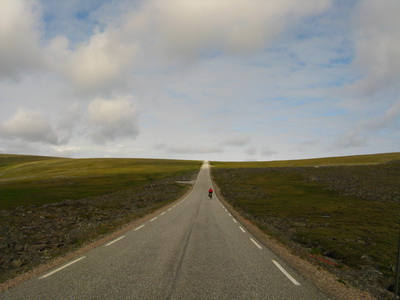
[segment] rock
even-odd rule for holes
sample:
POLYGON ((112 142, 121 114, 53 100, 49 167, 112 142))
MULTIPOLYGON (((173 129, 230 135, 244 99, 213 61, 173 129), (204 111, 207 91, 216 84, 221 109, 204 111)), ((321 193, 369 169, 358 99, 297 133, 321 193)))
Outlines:
POLYGON ((368 260, 369 258, 369 256, 365 254, 363 254, 360 258, 363 260, 368 260))
POLYGON ((46 249, 47 247, 48 249, 48 245, 44 244, 38 244, 40 245, 36 245, 30 246, 29 250, 32 251, 42 251, 46 249))
POLYGON ((389 267, 389 271, 391 271, 391 272, 395 273, 397 268, 396 264, 391 264, 389 267))
POLYGON ((12 261, 10 265, 15 268, 21 267, 23 265, 23 261, 19 259, 16 259, 12 261))

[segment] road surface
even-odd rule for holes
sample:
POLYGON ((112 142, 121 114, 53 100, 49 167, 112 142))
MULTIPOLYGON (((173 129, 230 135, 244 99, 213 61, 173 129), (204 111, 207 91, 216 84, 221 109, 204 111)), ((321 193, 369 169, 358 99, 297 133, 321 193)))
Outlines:
POLYGON ((208 199, 207 190, 212 186, 208 163, 204 162, 192 192, 184 199, 153 218, 121 236, 67 263, 0 294, 0 299, 194 299, 271 299, 322 300, 330 299, 315 286, 300 276, 258 241, 236 220, 230 214, 214 195, 212 200, 208 199))

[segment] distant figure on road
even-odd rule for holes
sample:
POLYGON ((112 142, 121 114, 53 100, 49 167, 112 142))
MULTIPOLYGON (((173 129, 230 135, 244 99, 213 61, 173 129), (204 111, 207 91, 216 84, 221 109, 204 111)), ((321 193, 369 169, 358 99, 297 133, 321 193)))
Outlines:
POLYGON ((213 190, 211 187, 208 192, 208 194, 211 200, 211 197, 212 199, 213 190))

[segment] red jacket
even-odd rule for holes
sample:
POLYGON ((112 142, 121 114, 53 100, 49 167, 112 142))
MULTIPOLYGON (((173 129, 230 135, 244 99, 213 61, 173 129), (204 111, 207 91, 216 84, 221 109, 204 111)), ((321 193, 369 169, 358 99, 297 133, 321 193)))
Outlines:
POLYGON ((213 189, 211 187, 208 192, 211 193, 213 193, 213 189))

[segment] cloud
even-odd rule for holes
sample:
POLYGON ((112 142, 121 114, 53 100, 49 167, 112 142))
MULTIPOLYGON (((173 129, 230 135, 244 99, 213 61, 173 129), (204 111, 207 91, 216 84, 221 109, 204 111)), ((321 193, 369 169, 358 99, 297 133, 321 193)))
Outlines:
MULTIPOLYGON (((107 91, 124 88, 126 82, 132 72, 141 72, 158 68, 169 68, 178 61, 184 62, 198 60, 205 55, 218 53, 241 54, 262 50, 285 29, 301 18, 319 14, 328 8, 332 0, 310 0, 300 3, 295 0, 273 0, 269 1, 249 0, 223 0, 217 1, 177 0, 169 1, 164 0, 146 1, 126 9, 125 14, 117 18, 114 14, 127 5, 119 2, 117 11, 111 12, 114 18, 106 17, 105 7, 111 7, 107 3, 97 4, 91 2, 78 8, 76 3, 56 7, 67 11, 63 14, 44 12, 53 17, 60 15, 65 19, 66 15, 74 13, 73 23, 80 39, 74 41, 71 28, 67 28, 64 34, 57 35, 50 29, 53 37, 40 45, 41 29, 45 27, 40 19, 42 11, 34 0, 7 0, 0 3, 5 25, 0 32, 1 43, 0 56, 8 58, 2 61, 0 75, 11 76, 30 69, 38 69, 39 65, 46 66, 56 73, 67 78, 75 89, 88 92, 107 91), (80 13, 87 17, 79 19, 80 13), (93 32, 88 32, 91 25, 93 32), (97 10, 89 14, 92 9, 97 10)), ((54 4, 43 2, 44 9, 49 6, 54 8, 54 4)), ((67 24, 66 19, 59 24, 67 24)))
POLYGON ((232 136, 229 138, 225 139, 222 143, 223 145, 236 147, 245 146, 250 141, 250 137, 246 135, 235 135, 237 136, 232 136))
POLYGON ((221 0, 217 1, 209 0, 200 1, 194 0, 159 0, 150 2, 142 9, 154 19, 155 36, 163 49, 170 55, 177 57, 189 59, 197 58, 205 54, 224 52, 237 54, 251 52, 262 49, 287 26, 302 17, 306 17, 320 13, 329 7, 331 0, 312 0, 299 2, 295 0, 272 0, 268 1, 248 0, 221 0))
POLYGON ((334 148, 338 149, 342 149, 358 147, 363 147, 367 145, 367 140, 365 136, 361 137, 358 132, 351 131, 340 137, 334 141, 333 146, 334 148))
POLYGON ((367 120, 363 120, 356 124, 356 125, 353 129, 337 139, 334 143, 334 147, 341 148, 362 147, 367 145, 368 137, 377 134, 381 134, 380 130, 381 131, 386 131, 391 132, 395 130, 399 131, 398 127, 398 123, 400 119, 400 102, 397 102, 392 106, 382 115, 371 118, 367 120))
POLYGON ((207 145, 195 145, 191 144, 173 145, 173 146, 165 144, 159 144, 154 147, 157 149, 166 151, 167 153, 180 154, 203 154, 216 153, 220 153, 225 152, 223 148, 219 146, 207 145))
POLYGON ((36 1, 12 0, 1 0, 0 5, 0 78, 18 78, 27 72, 31 72, 44 67, 44 62, 39 43, 39 39, 41 34, 40 29, 40 8, 36 1))
POLYGON ((351 86, 351 91, 358 96, 364 99, 376 100, 384 96, 389 97, 398 96, 400 93, 400 38, 399 34, 400 30, 400 20, 398 17, 398 11, 400 11, 400 2, 396 0, 384 0, 380 1, 368 0, 359 2, 354 20, 355 31, 354 36, 356 57, 353 64, 358 72, 360 79, 351 86))
POLYGON ((157 0, 153 1, 145 1, 137 10, 129 11, 122 17, 108 22, 101 31, 98 26, 88 39, 74 46, 66 36, 56 36, 48 46, 53 67, 67 77, 75 87, 87 91, 103 90, 119 84, 123 85, 132 70, 139 72, 163 68, 169 68, 177 62, 185 62, 199 60, 204 54, 223 52, 233 54, 253 52, 262 49, 285 28, 300 18, 320 13, 329 7, 331 0, 310 0, 299 4, 294 0, 277 0, 261 2, 257 0, 226 0, 218 1, 176 0, 172 1, 157 0))
POLYGON ((15 115, 8 120, 0 123, 0 134, 3 138, 12 139, 20 139, 24 141, 35 142, 39 142, 57 145, 58 143, 58 136, 50 123, 49 119, 45 115, 43 112, 35 110, 26 110, 20 109, 15 115))
POLYGON ((251 155, 252 156, 257 154, 257 150, 256 147, 252 147, 248 148, 245 152, 247 155, 251 155))
POLYGON ((71 157, 75 154, 79 152, 81 150, 79 147, 73 146, 64 146, 63 145, 59 146, 53 147, 51 155, 53 156, 62 157, 71 157))
POLYGON ((53 42, 53 49, 58 49, 62 53, 67 54, 67 59, 63 69, 67 76, 77 88, 88 90, 94 90, 106 87, 108 89, 112 85, 118 84, 124 77, 128 76, 135 50, 135 45, 124 42, 124 37, 118 35, 118 33, 112 30, 94 34, 88 42, 80 44, 75 50, 68 53, 65 49, 67 45, 66 41, 59 37, 53 42))
POLYGON ((89 104, 88 111, 88 119, 90 135, 93 141, 99 144, 101 144, 121 138, 128 138, 135 139, 139 132, 138 124, 138 112, 128 97, 122 97, 110 100, 99 98, 95 99, 89 104))
POLYGON ((272 156, 278 153, 274 150, 270 148, 266 147, 262 147, 261 151, 261 155, 264 156, 268 156, 266 157, 272 156))

